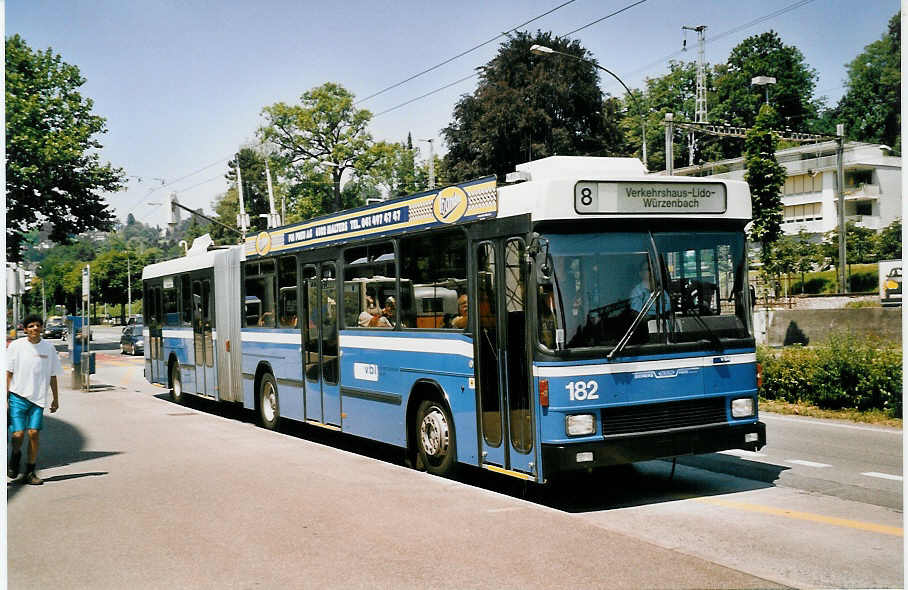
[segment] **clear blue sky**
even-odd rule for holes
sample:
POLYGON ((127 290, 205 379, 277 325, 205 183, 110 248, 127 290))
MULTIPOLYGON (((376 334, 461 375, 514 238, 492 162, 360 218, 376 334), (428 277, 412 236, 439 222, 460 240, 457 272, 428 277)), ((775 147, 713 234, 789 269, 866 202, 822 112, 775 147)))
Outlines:
MULTIPOLYGON (((130 174, 128 190, 107 196, 121 220, 131 211, 141 221, 164 225, 167 220, 166 207, 147 205, 148 201, 164 202, 172 189, 187 206, 207 208, 225 188, 226 160, 240 145, 254 139, 262 107, 279 101, 296 102, 303 92, 328 81, 339 82, 361 99, 437 64, 561 5, 567 0, 463 0, 456 2, 373 1, 243 0, 7 0, 5 35, 20 34, 33 49, 53 48, 68 63, 78 66, 87 81, 81 92, 95 102, 95 113, 107 118, 108 133, 101 137, 104 158, 130 174)), ((632 88, 666 72, 668 59, 696 60, 696 33, 687 32, 688 52, 681 55, 682 25, 707 25, 706 59, 710 63, 725 62, 731 49, 746 37, 774 29, 786 44, 798 47, 818 74, 817 92, 834 104, 843 92, 846 64, 885 32, 888 21, 899 9, 899 0, 649 0, 571 35, 632 88)), ((441 152, 441 129, 448 125, 457 97, 475 90, 475 77, 397 109, 387 110, 468 76, 494 56, 501 38, 425 75, 358 105, 375 113, 370 130, 376 139, 434 138, 441 152)), ((632 4, 637 0, 575 0, 525 27, 564 35, 632 4)), ((611 79, 602 79, 603 89, 618 96, 623 89, 611 79)))

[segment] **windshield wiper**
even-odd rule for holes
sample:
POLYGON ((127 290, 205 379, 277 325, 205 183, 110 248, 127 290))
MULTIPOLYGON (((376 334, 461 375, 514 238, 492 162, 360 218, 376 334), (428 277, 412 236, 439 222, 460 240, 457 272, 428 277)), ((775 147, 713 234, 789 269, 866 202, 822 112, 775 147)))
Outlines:
POLYGON ((618 343, 612 351, 607 357, 610 360, 624 349, 633 334, 639 326, 641 322, 655 302, 663 293, 664 289, 660 286, 659 288, 653 291, 634 320, 631 325, 618 343))

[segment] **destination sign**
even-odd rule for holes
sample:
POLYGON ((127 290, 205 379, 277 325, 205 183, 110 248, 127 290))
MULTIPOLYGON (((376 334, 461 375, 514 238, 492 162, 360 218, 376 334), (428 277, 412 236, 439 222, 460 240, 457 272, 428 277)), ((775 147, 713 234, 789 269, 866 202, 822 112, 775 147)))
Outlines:
POLYGON ((575 209, 580 214, 666 214, 687 213, 692 214, 725 213, 727 205, 726 185, 719 183, 691 183, 641 182, 578 182, 575 187, 575 209))

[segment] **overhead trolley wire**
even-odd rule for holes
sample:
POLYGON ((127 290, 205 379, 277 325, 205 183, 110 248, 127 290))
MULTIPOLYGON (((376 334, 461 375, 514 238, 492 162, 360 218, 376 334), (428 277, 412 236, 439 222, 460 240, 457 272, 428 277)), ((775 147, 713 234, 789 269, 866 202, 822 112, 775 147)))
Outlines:
MULTIPOLYGON (((731 35, 735 33, 776 17, 806 5, 815 0, 800 0, 788 6, 723 32, 706 38, 705 43, 708 44, 712 42, 731 35)), ((647 71, 654 67, 662 64, 672 58, 682 54, 685 50, 678 50, 626 74, 631 75, 647 71)))
MULTIPOLYGON (((415 98, 411 99, 375 114, 373 117, 374 118, 395 110, 424 98, 479 75, 477 72, 464 77, 415 98)), ((586 24, 581 27, 561 36, 565 37, 573 33, 584 29, 623 12, 647 1, 648 0, 638 0, 612 13, 586 24)), ((483 44, 486 44, 525 25, 521 25, 514 28, 483 44)), ((527 24, 545 15, 541 15, 524 24, 527 24)), ((551 10, 549 13, 567 4, 566 3, 551 10)), ((406 82, 406 81, 396 84, 395 87, 406 82)), ((376 95, 372 95, 364 100, 376 95)))
POLYGON ((376 92, 357 101, 353 104, 359 104, 400 86, 472 52, 501 38, 511 33, 576 1, 577 0, 567 0, 567 1, 547 11, 488 40, 479 44, 435 65, 394 84, 376 92))
MULTIPOLYGON (((153 188, 149 191, 127 211, 127 215, 133 211, 148 199, 149 196, 158 191, 171 186, 181 181, 191 177, 201 172, 232 158, 232 155, 219 159, 214 162, 160 186, 153 188)), ((180 189, 185 191, 200 185, 194 185, 186 189, 180 189)), ((210 179, 202 183, 209 182, 214 179, 210 179)))

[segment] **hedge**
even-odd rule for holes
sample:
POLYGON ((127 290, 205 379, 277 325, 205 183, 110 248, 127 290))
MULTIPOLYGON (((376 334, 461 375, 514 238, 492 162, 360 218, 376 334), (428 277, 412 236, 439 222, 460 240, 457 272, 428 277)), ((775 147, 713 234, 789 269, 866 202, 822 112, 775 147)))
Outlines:
POLYGON ((837 333, 820 346, 807 348, 798 345, 779 349, 759 347, 757 352, 758 362, 762 364, 763 380, 760 395, 766 399, 773 399, 793 403, 806 403, 825 409, 856 409, 862 411, 876 409, 884 411, 891 417, 902 417, 902 354, 900 346, 874 337, 858 337, 850 333, 837 333))

